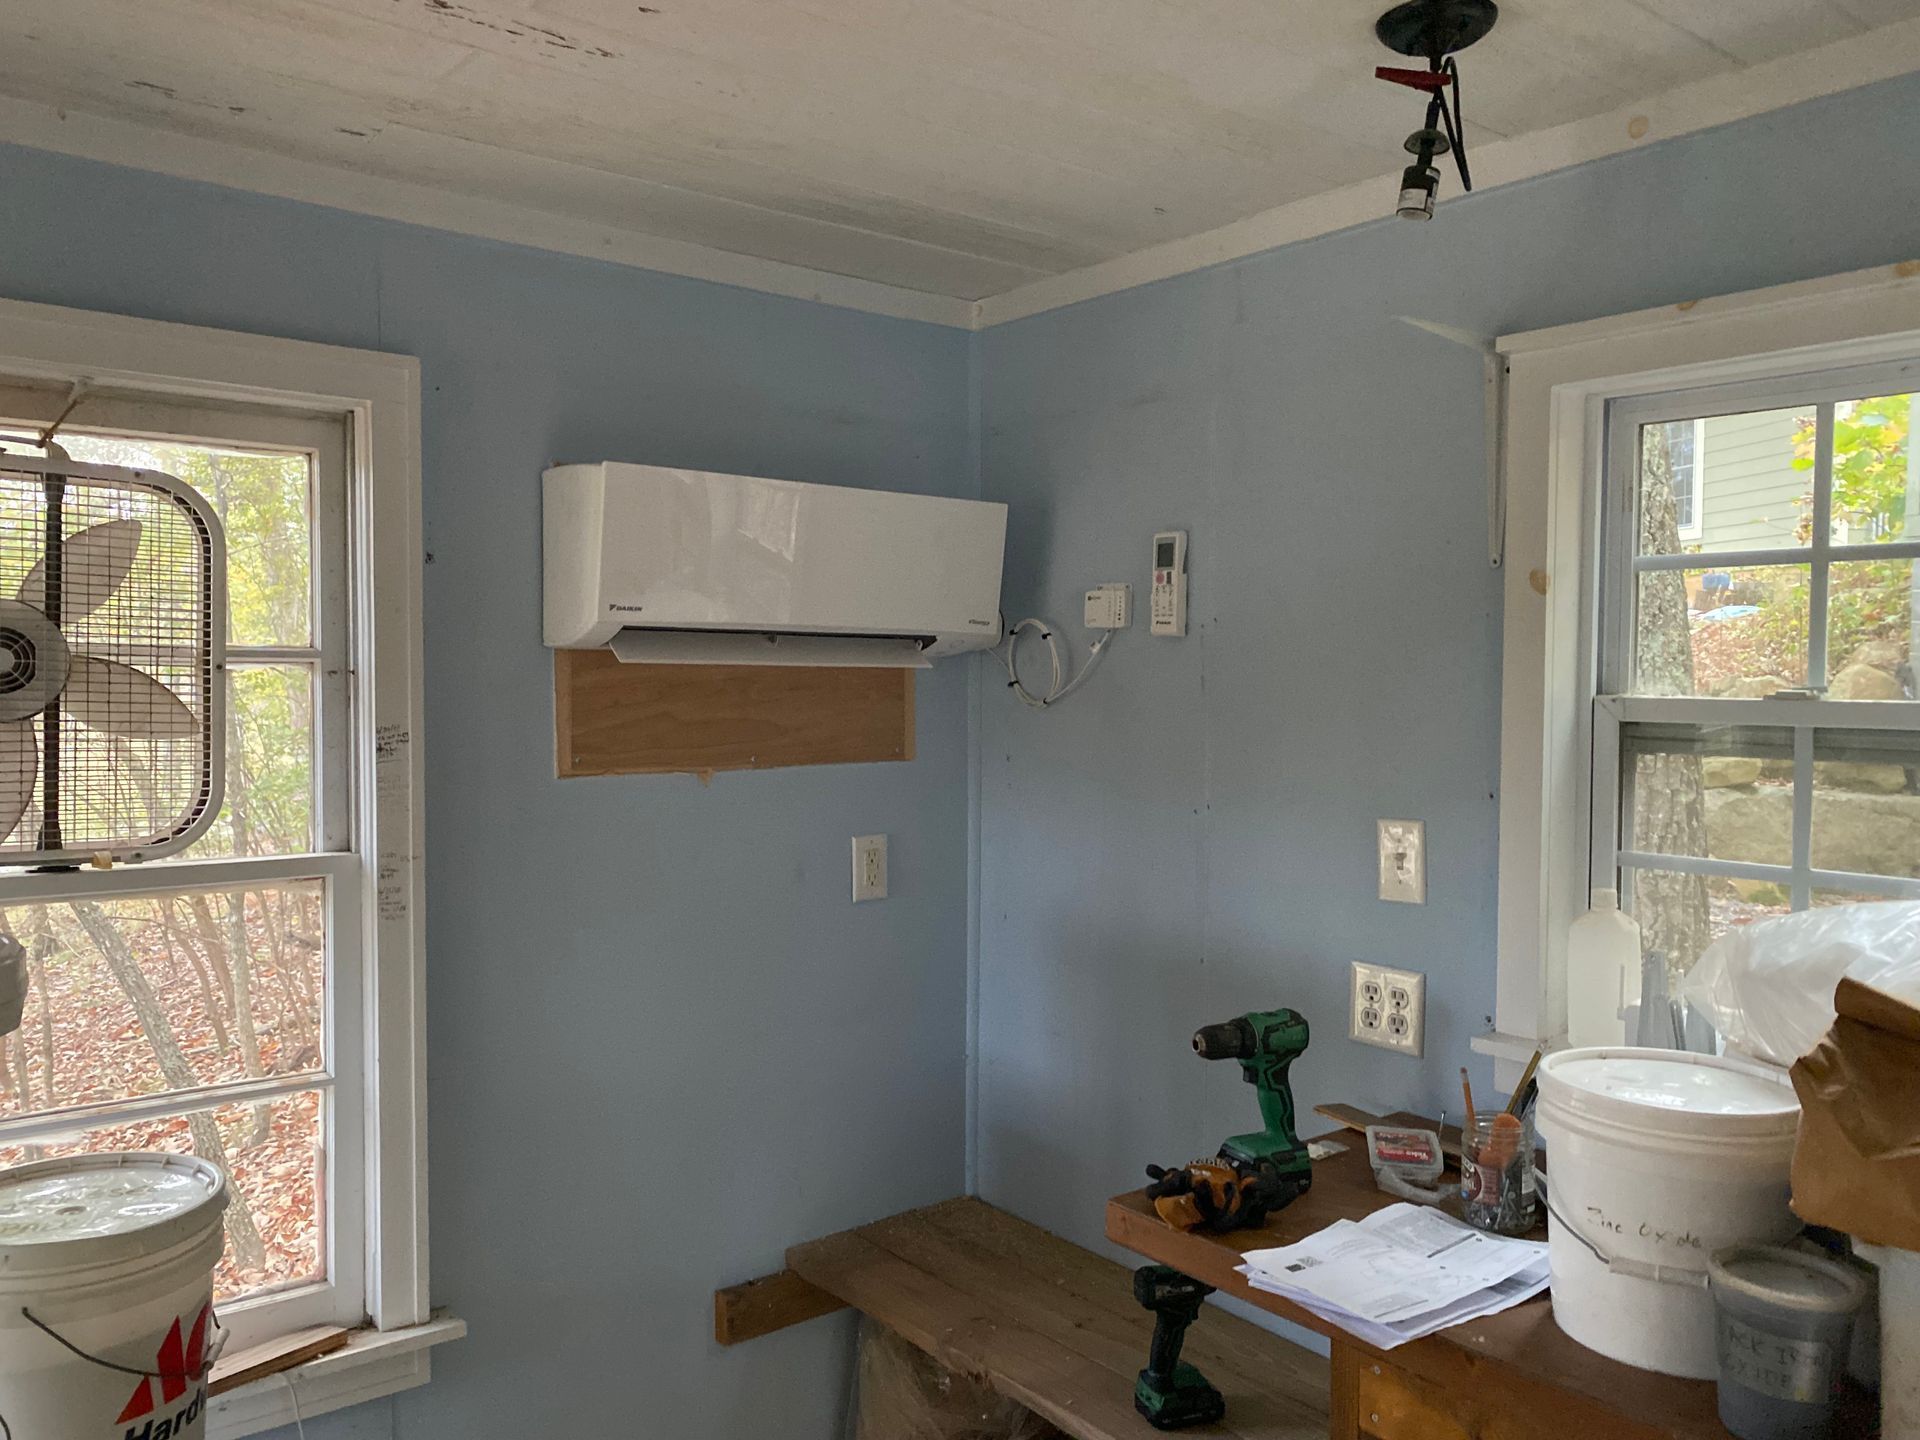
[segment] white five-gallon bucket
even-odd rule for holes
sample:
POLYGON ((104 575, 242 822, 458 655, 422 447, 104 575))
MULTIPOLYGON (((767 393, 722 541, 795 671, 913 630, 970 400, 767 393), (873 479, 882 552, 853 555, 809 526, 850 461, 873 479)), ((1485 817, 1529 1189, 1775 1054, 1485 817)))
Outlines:
POLYGON ((0 1172, 0 1410, 15 1440, 198 1440, 204 1431, 205 1375, 215 1350, 211 1275, 221 1253, 228 1184, 218 1167, 194 1157, 159 1154, 110 1154, 40 1161, 0 1172))
POLYGON ((1558 1052, 1540 1064, 1538 1124, 1549 1150, 1549 1233, 1554 1317, 1563 1330, 1580 1343, 1625 1364, 1703 1380, 1717 1373, 1714 1308, 1706 1283, 1709 1257, 1735 1243, 1785 1241, 1801 1227, 1788 1208, 1789 1174, 1800 1107, 1785 1074, 1746 1061, 1671 1051, 1609 1047, 1558 1052))

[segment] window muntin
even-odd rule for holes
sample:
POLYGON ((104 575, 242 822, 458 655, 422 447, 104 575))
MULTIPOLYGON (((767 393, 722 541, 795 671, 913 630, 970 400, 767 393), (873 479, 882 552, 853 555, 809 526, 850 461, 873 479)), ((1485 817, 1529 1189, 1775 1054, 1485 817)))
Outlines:
POLYGON ((1619 886, 1642 925, 1646 949, 1682 975, 1710 940, 1737 923, 1853 897, 1920 897, 1920 739, 1913 717, 1914 557, 1920 554, 1911 365, 1615 401, 1608 407, 1593 725, 1594 827, 1590 883, 1619 886), (1707 445, 1679 448, 1698 479, 1700 538, 1683 535, 1672 442, 1690 427, 1707 445))
MULTIPOLYGON (((75 461, 159 468, 199 488, 223 519, 229 542, 227 790, 217 822, 182 856, 101 876, 0 874, 0 915, 29 947, 35 977, 22 1030, 2 1043, 8 1089, 0 1098, 0 1157, 142 1147, 194 1151, 224 1161, 234 1183, 226 1256, 217 1279, 224 1318, 240 1343, 317 1321, 355 1322, 364 1315, 360 1147, 365 1124, 358 1024, 363 896, 352 847, 346 422, 251 407, 210 407, 111 392, 87 397, 58 435, 75 461)), ((0 383, 0 432, 51 418, 44 390, 0 383)))

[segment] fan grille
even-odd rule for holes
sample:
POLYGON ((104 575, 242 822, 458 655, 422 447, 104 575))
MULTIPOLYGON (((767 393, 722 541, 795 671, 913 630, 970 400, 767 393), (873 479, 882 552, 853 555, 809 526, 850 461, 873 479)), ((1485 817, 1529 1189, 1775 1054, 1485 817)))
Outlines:
POLYGON ((32 701, 35 667, 46 668, 63 637, 73 672, 50 707, 0 724, 30 726, 31 747, 15 744, 18 784, 30 763, 36 770, 24 812, 0 842, 0 862, 153 853, 189 839, 215 800, 220 710, 215 698, 216 540, 206 520, 166 477, 124 470, 113 476, 50 476, 0 467, 0 713, 13 714, 32 701), (50 526, 57 514, 61 583, 57 598, 47 582, 50 526), (38 620, 8 600, 32 606, 57 623, 58 639, 35 635, 38 620), (57 713, 56 742, 48 746, 46 726, 57 713), (10 628, 6 615, 22 615, 26 623, 10 628))

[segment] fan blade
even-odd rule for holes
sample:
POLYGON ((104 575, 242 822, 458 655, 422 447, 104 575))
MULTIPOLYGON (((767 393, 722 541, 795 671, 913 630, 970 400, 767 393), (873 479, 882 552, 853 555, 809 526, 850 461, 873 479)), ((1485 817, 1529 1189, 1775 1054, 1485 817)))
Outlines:
MULTIPOLYGON (((61 622, 66 624, 90 614, 109 598, 126 577, 136 558, 143 529, 139 519, 121 519, 90 526, 66 538, 61 547, 63 580, 61 622)), ((17 599, 45 610, 45 557, 34 565, 20 586, 17 599)))
POLYGON ((72 655, 72 669, 60 702, 78 719, 93 728, 134 739, 170 738, 196 735, 200 727, 192 711, 171 691, 145 673, 126 664, 78 653, 72 655))
POLYGON ((31 721, 22 720, 0 725, 0 841, 10 837, 25 810, 33 792, 39 761, 39 743, 31 721))

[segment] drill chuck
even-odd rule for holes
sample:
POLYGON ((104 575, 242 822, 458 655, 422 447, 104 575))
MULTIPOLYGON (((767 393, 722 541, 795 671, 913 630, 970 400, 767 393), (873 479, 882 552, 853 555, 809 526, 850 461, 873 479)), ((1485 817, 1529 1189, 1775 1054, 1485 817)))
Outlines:
POLYGON ((1258 1042, 1253 1026, 1243 1017, 1225 1022, 1203 1026, 1195 1032, 1192 1041, 1194 1051, 1206 1060, 1251 1058, 1257 1052, 1258 1042))

